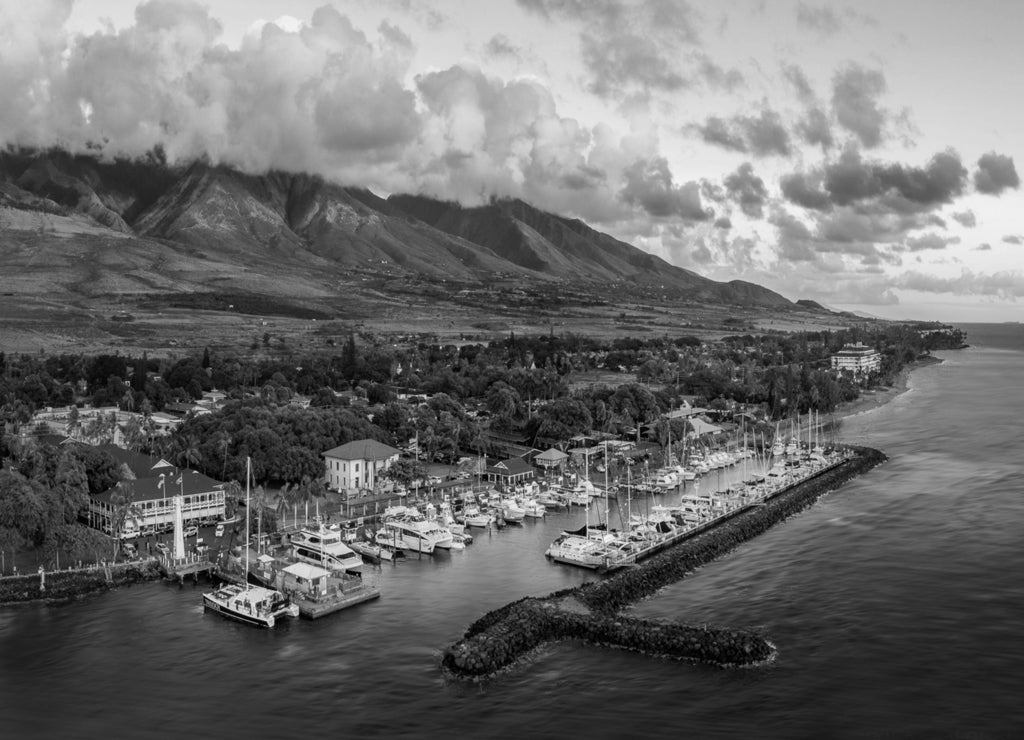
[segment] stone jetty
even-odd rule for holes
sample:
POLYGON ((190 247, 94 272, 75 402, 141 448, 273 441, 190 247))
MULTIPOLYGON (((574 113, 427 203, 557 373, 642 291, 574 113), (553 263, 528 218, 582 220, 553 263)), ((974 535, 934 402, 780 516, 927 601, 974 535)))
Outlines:
POLYGON ((100 565, 88 568, 25 574, 17 576, 7 576, 0 580, 0 605, 40 601, 57 602, 66 601, 124 586, 160 578, 160 571, 155 560, 128 563, 100 565))
POLYGON ((453 676, 472 678, 485 677, 506 668, 549 641, 574 639, 656 655, 726 666, 751 665, 771 659, 775 649, 764 636, 745 631, 630 618, 618 614, 622 609, 685 577, 689 573, 814 503, 819 497, 888 459, 883 453, 870 448, 852 447, 853 456, 840 464, 788 488, 763 503, 717 525, 603 581, 587 583, 540 598, 524 598, 486 614, 470 626, 463 638, 443 651, 441 666, 453 676))

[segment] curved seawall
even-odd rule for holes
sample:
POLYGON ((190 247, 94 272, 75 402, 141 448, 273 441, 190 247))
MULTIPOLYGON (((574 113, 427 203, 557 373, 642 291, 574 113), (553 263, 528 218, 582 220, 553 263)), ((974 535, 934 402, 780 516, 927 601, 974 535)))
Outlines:
POLYGON ((461 640, 444 650, 442 667, 457 677, 481 677, 500 671, 548 641, 574 639, 648 653, 727 666, 755 664, 771 658, 775 650, 767 639, 753 632, 629 618, 618 614, 623 608, 650 595, 811 505, 821 496, 888 459, 879 450, 851 446, 854 456, 838 465, 790 487, 757 506, 735 516, 599 583, 589 583, 541 598, 525 598, 488 613, 471 625, 461 640))
POLYGON ((155 560, 103 566, 79 570, 47 571, 42 579, 39 573, 3 577, 0 581, 0 605, 41 601, 65 601, 123 586, 159 578, 160 573, 155 560))

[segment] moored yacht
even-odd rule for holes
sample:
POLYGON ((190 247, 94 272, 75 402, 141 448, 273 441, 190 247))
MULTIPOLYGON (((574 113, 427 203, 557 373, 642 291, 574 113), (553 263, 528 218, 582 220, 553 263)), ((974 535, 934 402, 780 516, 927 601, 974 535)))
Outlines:
POLYGON ((426 520, 414 509, 403 507, 390 507, 385 513, 383 528, 386 538, 391 540, 400 547, 417 552, 432 554, 436 548, 451 549, 453 541, 452 533, 435 522, 426 520))
POLYGON ((358 571, 364 566, 362 558, 343 542, 340 531, 321 527, 317 529, 302 529, 290 535, 291 553, 296 560, 320 566, 329 570, 358 571))
POLYGON ((274 589, 250 585, 227 584, 212 592, 203 594, 204 607, 238 621, 262 627, 273 628, 277 619, 283 616, 299 617, 298 606, 289 602, 288 598, 281 592, 274 589))

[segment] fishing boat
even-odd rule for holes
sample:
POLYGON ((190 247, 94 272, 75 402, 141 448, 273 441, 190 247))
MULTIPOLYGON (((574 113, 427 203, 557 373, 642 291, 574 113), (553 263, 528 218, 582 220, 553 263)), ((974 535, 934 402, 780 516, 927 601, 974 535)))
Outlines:
MULTIPOLYGON (((202 594, 204 607, 218 613, 227 618, 261 627, 273 628, 278 618, 285 616, 299 617, 299 608, 288 599, 282 592, 275 589, 261 586, 246 584, 227 584, 212 592, 202 594)), ((249 534, 248 505, 250 493, 251 461, 247 459, 246 486, 245 562, 244 573, 249 574, 249 534)))

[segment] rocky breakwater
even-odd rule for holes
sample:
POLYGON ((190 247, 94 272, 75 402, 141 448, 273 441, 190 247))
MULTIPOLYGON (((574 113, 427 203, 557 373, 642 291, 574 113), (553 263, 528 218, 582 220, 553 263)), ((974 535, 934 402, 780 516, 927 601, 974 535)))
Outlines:
POLYGON ((727 666, 755 664, 770 659, 775 650, 766 637, 747 631, 628 618, 618 614, 623 608, 648 596, 812 504, 817 498, 886 460, 884 453, 868 448, 850 448, 855 454, 844 462, 790 488, 757 507, 744 512, 712 528, 602 582, 588 583, 541 598, 524 598, 486 614, 470 626, 461 640, 444 650, 441 666, 452 675, 470 678, 483 677, 502 670, 544 644, 553 640, 578 639, 601 645, 631 649, 651 654, 727 666))
POLYGON ((104 566, 92 568, 29 574, 0 578, 0 605, 40 601, 58 602, 70 600, 94 593, 159 578, 160 574, 155 560, 104 566))

